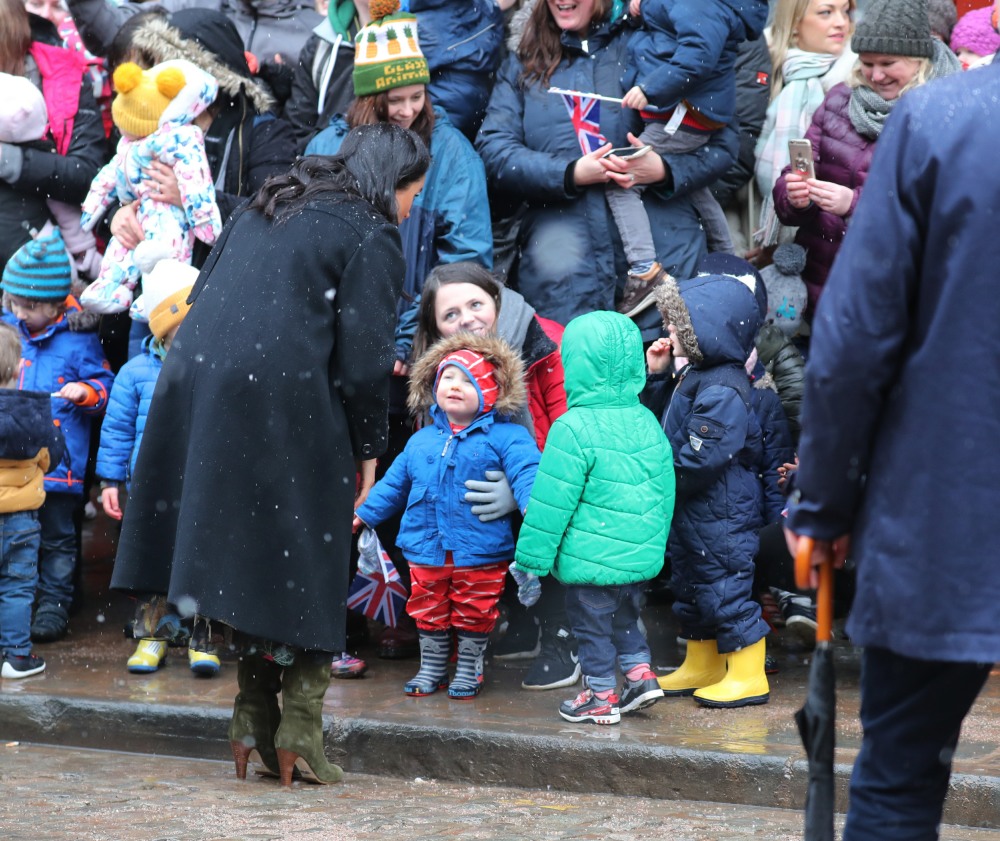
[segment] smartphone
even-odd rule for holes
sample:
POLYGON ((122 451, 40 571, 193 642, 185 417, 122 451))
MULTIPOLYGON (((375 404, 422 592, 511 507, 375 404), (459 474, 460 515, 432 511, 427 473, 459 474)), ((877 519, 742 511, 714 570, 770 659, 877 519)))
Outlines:
POLYGON ((637 147, 632 146, 615 148, 612 149, 602 156, 602 158, 607 158, 613 155, 625 159, 637 158, 647 153, 652 147, 648 145, 637 147))
POLYGON ((815 172, 813 154, 811 143, 808 139, 790 139, 788 143, 789 154, 791 163, 792 171, 807 178, 815 178, 815 172))

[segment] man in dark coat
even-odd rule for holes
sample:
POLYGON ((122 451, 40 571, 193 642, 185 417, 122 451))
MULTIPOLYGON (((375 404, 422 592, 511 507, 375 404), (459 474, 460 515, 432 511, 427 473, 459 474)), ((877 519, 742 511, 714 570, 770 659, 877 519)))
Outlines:
POLYGON ((1000 66, 944 79, 909 92, 895 107, 880 138, 865 189, 817 310, 806 382, 797 497, 788 523, 793 531, 817 539, 817 550, 842 561, 848 545, 858 570, 857 592, 847 630, 854 643, 863 646, 861 715, 864 735, 852 778, 844 840, 936 838, 961 724, 1000 653, 1000 564, 996 564, 996 510, 1000 469, 1000 379, 998 375, 1000 306, 995 281, 1000 252, 995 222, 1000 166, 994 147, 1000 120, 1000 66))
POLYGON ((165 593, 172 603, 256 637, 305 649, 339 652, 344 648, 351 516, 355 493, 356 459, 374 460, 386 447, 388 377, 391 369, 395 307, 404 268, 398 230, 360 200, 312 202, 279 227, 254 210, 235 216, 213 251, 192 294, 193 305, 172 346, 155 391, 126 512, 112 587, 138 593, 165 593))

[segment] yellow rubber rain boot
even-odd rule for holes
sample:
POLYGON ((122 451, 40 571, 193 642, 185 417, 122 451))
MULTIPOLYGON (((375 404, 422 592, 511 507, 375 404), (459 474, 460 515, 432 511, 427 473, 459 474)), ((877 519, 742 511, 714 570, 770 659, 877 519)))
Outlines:
POLYGON ((132 673, 151 673, 157 671, 163 663, 167 652, 167 641, 161 638, 145 637, 140 640, 134 654, 127 660, 127 670, 132 673))
POLYGON ((695 701, 704 706, 718 708, 732 708, 766 703, 769 699, 769 686, 765 671, 765 640, 761 639, 756 643, 727 655, 728 669, 725 677, 718 683, 700 688, 694 694, 695 701))
POLYGON ((688 640, 685 660, 677 670, 667 675, 658 678, 657 682, 666 697, 691 696, 697 689, 717 683, 726 677, 726 657, 718 652, 716 639, 710 640, 688 640))

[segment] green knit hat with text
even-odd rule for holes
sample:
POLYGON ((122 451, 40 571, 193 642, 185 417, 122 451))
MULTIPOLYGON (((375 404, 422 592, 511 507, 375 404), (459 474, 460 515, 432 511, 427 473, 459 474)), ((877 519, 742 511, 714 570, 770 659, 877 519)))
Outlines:
POLYGON ((355 38, 355 56, 353 74, 354 93, 358 97, 380 93, 394 88, 430 82, 428 62, 420 50, 417 35, 417 20, 413 14, 400 11, 399 0, 372 0, 370 7, 372 22, 360 30, 355 38))

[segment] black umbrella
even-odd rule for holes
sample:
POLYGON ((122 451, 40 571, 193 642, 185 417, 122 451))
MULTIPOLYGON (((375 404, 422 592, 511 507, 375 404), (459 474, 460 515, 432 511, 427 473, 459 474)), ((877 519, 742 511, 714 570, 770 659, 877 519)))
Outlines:
MULTIPOLYGON (((833 584, 833 560, 831 554, 818 567, 816 648, 810 672, 808 694, 804 707, 795 713, 795 717, 808 760, 809 779, 806 799, 804 837, 807 841, 834 841, 834 776, 833 771, 835 736, 835 675, 831 647, 833 584)), ((796 556, 796 583, 802 589, 809 587, 814 542, 811 538, 800 538, 796 556)))

